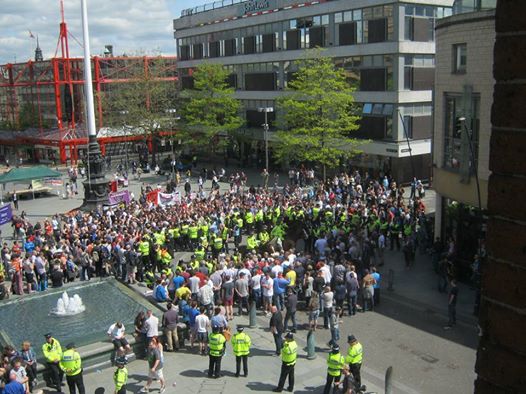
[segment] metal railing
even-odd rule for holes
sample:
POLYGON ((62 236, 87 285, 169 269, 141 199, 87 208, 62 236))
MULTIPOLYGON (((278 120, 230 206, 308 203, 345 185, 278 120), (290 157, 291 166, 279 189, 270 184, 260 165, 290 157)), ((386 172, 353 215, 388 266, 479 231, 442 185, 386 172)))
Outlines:
POLYGON ((217 1, 192 8, 186 9, 181 12, 181 17, 193 15, 199 13, 208 11, 225 7, 246 2, 246 0, 221 0, 217 1))

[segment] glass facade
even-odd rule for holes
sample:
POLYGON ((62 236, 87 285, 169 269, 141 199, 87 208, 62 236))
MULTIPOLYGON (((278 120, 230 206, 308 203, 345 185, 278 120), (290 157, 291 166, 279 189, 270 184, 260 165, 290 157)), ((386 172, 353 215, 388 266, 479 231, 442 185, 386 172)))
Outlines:
MULTIPOLYGON (((232 29, 227 21, 205 24, 220 29, 224 24, 225 30, 176 39, 180 60, 200 59, 202 46, 202 58, 221 58, 231 72, 231 86, 240 91, 281 91, 287 88, 298 69, 304 50, 317 47, 326 48, 333 53, 335 49, 341 48, 342 55, 333 57, 334 63, 345 71, 348 82, 360 93, 369 93, 407 91, 429 91, 433 89, 435 64, 431 46, 420 48, 421 54, 401 53, 393 46, 388 50, 389 44, 404 41, 430 43, 434 41, 435 19, 451 15, 451 8, 414 4, 390 3, 377 6, 351 9, 334 12, 319 12, 330 8, 320 5, 302 7, 302 16, 309 10, 315 10, 309 15, 294 19, 280 18, 281 10, 273 13, 272 22, 260 23, 265 18, 251 17, 252 25, 232 29), (343 55, 355 47, 385 43, 372 53, 367 49, 363 49, 365 55, 347 56, 343 55), (271 62, 265 53, 275 53, 271 58, 280 60, 271 62), (268 61, 254 62, 255 58, 268 61)), ((358 105, 362 111, 361 129, 352 136, 377 140, 397 141, 406 136, 400 132, 399 108, 410 139, 428 139, 431 135, 431 103, 423 103, 399 105, 394 98, 386 103, 378 103, 376 98, 366 97, 358 105)), ((242 100, 247 121, 247 127, 260 127, 260 121, 255 102, 261 100, 242 100)), ((183 68, 180 75, 182 88, 193 88, 192 69, 183 68)), ((337 3, 352 7, 352 2, 344 0, 337 3)))

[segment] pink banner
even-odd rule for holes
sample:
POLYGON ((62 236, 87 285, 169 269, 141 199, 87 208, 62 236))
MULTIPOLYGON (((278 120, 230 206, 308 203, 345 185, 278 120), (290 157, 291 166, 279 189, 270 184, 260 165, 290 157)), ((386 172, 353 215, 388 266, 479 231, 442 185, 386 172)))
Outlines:
POLYGON ((113 205, 121 203, 129 204, 131 199, 130 193, 128 190, 124 190, 124 191, 109 193, 109 205, 113 205))

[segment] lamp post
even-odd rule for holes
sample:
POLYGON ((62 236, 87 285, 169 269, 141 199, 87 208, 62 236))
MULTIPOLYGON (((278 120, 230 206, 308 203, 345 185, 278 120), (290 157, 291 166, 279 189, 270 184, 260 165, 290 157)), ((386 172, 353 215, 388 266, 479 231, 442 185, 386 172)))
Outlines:
POLYGON ((472 132, 467 126, 465 117, 461 117, 457 119, 461 124, 461 130, 466 132, 469 145, 470 153, 473 164, 474 173, 476 182, 477 192, 478 206, 480 214, 482 215, 482 207, 481 198, 480 185, 478 175, 478 164, 475 155, 473 144, 472 136, 472 132))
POLYGON ((103 171, 103 160, 100 147, 97 141, 94 107, 91 64, 88 23, 87 6, 86 0, 81 0, 81 7, 83 34, 84 50, 84 86, 87 116, 88 142, 88 154, 87 161, 88 165, 87 172, 87 181, 83 182, 84 188, 84 199, 82 208, 86 210, 91 210, 95 209, 99 206, 108 202, 108 182, 105 177, 103 171))
POLYGON ((264 129, 265 154, 265 167, 268 172, 269 170, 269 163, 268 142, 268 134, 269 130, 268 117, 268 113, 270 112, 274 112, 274 108, 272 107, 260 107, 262 108, 258 108, 258 112, 263 112, 264 114, 265 120, 263 125, 264 129))

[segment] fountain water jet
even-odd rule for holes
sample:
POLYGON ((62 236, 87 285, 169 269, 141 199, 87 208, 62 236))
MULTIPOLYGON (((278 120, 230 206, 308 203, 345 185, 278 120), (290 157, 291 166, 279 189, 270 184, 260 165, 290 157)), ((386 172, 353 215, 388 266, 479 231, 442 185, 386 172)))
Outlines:
POLYGON ((70 298, 66 290, 57 301, 56 307, 51 310, 51 314, 57 316, 72 316, 81 313, 85 311, 85 306, 82 301, 81 297, 77 294, 70 298))

